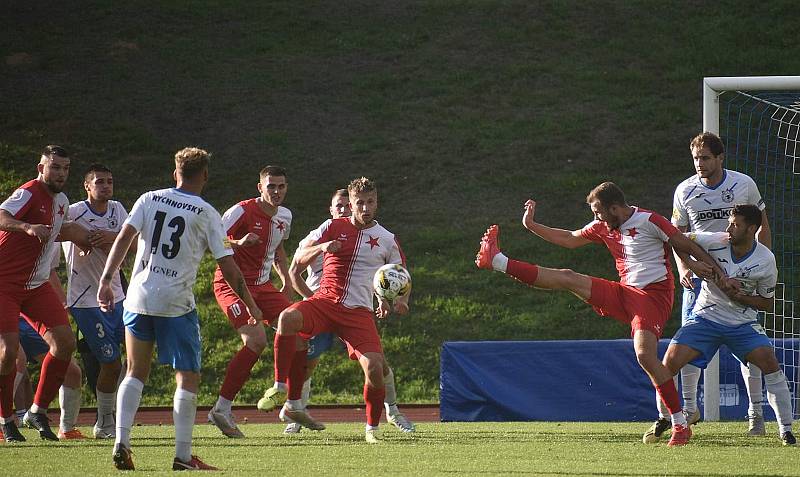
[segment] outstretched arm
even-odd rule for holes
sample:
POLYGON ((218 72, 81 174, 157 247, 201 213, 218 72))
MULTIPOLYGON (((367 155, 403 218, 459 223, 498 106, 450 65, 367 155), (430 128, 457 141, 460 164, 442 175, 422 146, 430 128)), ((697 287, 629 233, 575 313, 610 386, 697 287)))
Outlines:
POLYGON ((581 236, 579 230, 571 231, 549 227, 534 221, 536 202, 530 198, 524 205, 523 225, 527 229, 548 242, 567 248, 576 248, 591 243, 591 241, 581 236))

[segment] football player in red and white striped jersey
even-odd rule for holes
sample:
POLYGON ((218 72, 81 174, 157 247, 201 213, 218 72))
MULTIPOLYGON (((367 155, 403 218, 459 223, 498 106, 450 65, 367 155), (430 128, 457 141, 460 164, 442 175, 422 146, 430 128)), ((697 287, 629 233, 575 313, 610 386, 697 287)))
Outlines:
POLYGON ((674 283, 669 262, 670 246, 678 251, 688 253, 702 261, 693 263, 696 275, 704 277, 724 276, 724 272, 703 249, 684 236, 664 217, 654 212, 628 205, 621 189, 615 183, 605 182, 591 191, 586 200, 591 209, 595 219, 580 230, 571 231, 549 227, 534 221, 536 202, 531 200, 526 201, 523 223, 528 230, 549 242, 568 248, 576 248, 593 242, 605 244, 614 258, 621 281, 615 282, 581 274, 568 269, 551 269, 511 259, 500 252, 498 241, 499 229, 496 225, 489 227, 482 240, 476 260, 478 268, 499 270, 535 288, 568 290, 591 305, 597 313, 630 324, 634 347, 638 361, 672 414, 673 437, 669 445, 681 445, 686 443, 691 435, 671 373, 659 360, 657 354, 658 339, 671 312, 674 298, 674 283))

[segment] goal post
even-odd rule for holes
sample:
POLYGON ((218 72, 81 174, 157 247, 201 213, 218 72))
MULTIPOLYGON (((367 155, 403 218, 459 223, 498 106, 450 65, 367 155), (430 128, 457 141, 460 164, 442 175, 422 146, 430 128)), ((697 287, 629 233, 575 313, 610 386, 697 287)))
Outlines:
MULTIPOLYGON (((770 312, 760 314, 770 338, 776 339, 776 351, 781 359, 792 393, 793 410, 796 418, 798 411, 798 365, 800 324, 794 310, 794 302, 800 298, 800 192, 800 149, 798 145, 800 125, 800 76, 757 76, 753 77, 706 77, 703 81, 703 130, 718 134, 725 144, 726 154, 725 167, 747 173, 756 181, 766 205, 773 236, 773 247, 779 272, 774 309, 770 312)), ((710 421, 720 420, 720 383, 719 358, 717 354, 704 372, 704 419, 710 421)))

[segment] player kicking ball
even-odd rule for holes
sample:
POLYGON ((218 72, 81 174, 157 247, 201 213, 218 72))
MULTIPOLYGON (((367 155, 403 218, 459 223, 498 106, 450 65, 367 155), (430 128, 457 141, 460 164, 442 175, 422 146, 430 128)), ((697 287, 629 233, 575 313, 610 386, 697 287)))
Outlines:
POLYGON ((547 289, 569 291, 592 306, 599 315, 607 316, 630 325, 637 360, 670 412, 673 430, 669 446, 686 445, 692 433, 682 409, 672 373, 658 359, 657 350, 658 340, 670 315, 674 298, 674 286, 668 254, 669 247, 697 258, 703 262, 692 261, 692 270, 700 277, 722 276, 724 272, 705 251, 682 234, 663 217, 651 211, 628 205, 621 189, 615 183, 605 182, 591 191, 585 199, 596 219, 579 230, 571 231, 548 227, 534 221, 536 203, 532 200, 526 201, 523 224, 531 232, 552 243, 568 248, 574 248, 594 242, 605 244, 614 257, 620 277, 619 283, 584 275, 568 269, 552 269, 511 259, 501 253, 498 242, 499 226, 492 225, 483 236, 475 263, 480 268, 501 271, 531 286, 547 289))
POLYGON ((775 412, 779 428, 779 437, 784 445, 796 445, 796 440, 792 432, 792 418, 791 397, 786 378, 778 363, 772 345, 758 321, 758 311, 774 312, 774 294, 778 273, 774 255, 766 246, 756 241, 756 233, 762 223, 762 213, 756 205, 736 205, 730 215, 726 232, 705 232, 689 233, 688 236, 705 249, 718 261, 730 277, 739 284, 735 287, 719 287, 719 280, 703 281, 700 293, 689 317, 673 338, 666 352, 663 362, 674 375, 688 363, 704 369, 722 345, 726 345, 742 364, 753 363, 763 371, 769 404, 775 412))

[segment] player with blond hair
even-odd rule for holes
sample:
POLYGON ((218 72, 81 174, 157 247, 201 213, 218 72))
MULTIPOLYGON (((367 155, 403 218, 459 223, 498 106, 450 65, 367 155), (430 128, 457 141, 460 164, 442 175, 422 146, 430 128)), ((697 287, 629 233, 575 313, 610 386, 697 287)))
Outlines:
POLYGON ((124 306, 124 317, 128 363, 127 375, 119 386, 117 399, 116 438, 113 453, 113 463, 119 470, 132 470, 134 466, 131 456, 131 428, 151 366, 152 355, 157 342, 159 363, 174 367, 177 386, 173 401, 176 447, 172 470, 218 470, 192 455, 192 436, 200 377, 201 346, 200 327, 192 290, 201 260, 206 250, 210 251, 230 287, 241 297, 254 319, 260 319, 261 315, 234 260, 223 229, 220 214, 199 195, 208 183, 210 154, 200 148, 186 148, 176 152, 174 177, 177 187, 147 192, 139 197, 114 242, 103 270, 97 295, 98 302, 104 311, 110 311, 116 303, 112 282, 133 240, 138 236, 137 253, 124 306))

